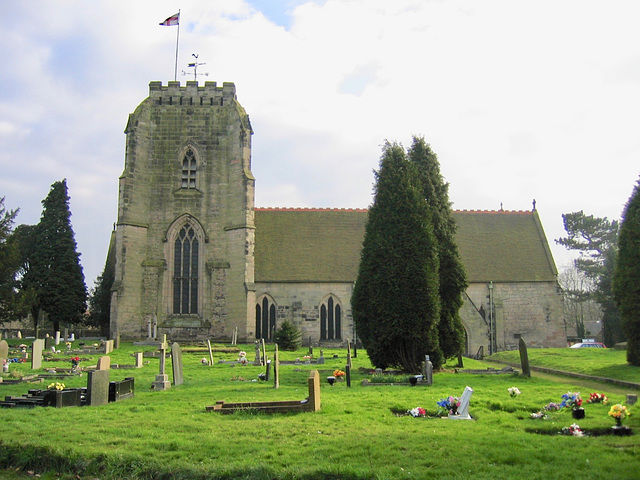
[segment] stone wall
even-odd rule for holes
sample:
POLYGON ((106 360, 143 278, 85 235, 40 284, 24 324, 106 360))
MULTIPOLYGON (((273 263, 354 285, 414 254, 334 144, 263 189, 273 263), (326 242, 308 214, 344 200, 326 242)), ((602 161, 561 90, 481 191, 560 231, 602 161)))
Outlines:
POLYGON ((492 283, 492 294, 488 283, 471 284, 467 290, 465 302, 460 312, 467 335, 468 344, 467 354, 475 355, 482 345, 485 355, 490 354, 489 337, 489 321, 491 308, 490 297, 492 297, 495 322, 494 333, 495 338, 494 347, 498 351, 516 349, 521 336, 529 347, 565 347, 566 341, 562 309, 562 298, 555 282, 530 282, 528 283, 492 283), (484 312, 484 319, 480 312, 484 312))
POLYGON ((320 339, 320 306, 331 294, 340 304, 342 309, 341 330, 341 341, 335 341, 331 343, 344 343, 348 340, 353 340, 354 326, 350 302, 354 284, 348 283, 256 283, 256 299, 260 299, 265 294, 269 295, 275 302, 277 310, 276 328, 278 328, 284 320, 289 320, 300 329, 304 344, 311 337, 313 343, 318 343, 320 339))

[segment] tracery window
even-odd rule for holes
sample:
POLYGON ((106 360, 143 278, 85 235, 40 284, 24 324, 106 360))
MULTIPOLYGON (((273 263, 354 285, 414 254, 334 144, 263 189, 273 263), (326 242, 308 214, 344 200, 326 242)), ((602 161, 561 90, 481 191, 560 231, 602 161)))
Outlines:
POLYGON ((263 338, 266 340, 271 340, 275 331, 276 317, 276 307, 274 302, 266 295, 256 303, 256 338, 259 339, 263 338))
POLYGON ((196 189, 196 173, 197 163, 195 155, 193 151, 190 148, 186 153, 183 160, 182 165, 182 173, 181 188, 186 189, 196 189))
POLYGON ((341 305, 333 296, 329 296, 320 306, 320 336, 321 340, 338 340, 342 338, 341 333, 341 305))
POLYGON ((173 289, 173 314, 198 314, 198 277, 199 243, 198 238, 192 226, 187 223, 181 229, 175 239, 174 248, 173 289))

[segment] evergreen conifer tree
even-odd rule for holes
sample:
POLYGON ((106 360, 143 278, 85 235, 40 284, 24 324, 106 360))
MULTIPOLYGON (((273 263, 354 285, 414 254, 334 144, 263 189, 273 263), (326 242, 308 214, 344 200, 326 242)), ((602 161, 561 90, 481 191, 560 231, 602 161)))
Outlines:
POLYGON ((108 255, 102 275, 98 277, 95 283, 95 287, 92 292, 89 299, 89 314, 87 319, 87 323, 92 326, 100 328, 102 336, 109 336, 111 296, 111 290, 115 277, 115 270, 114 255, 108 255))
POLYGON ((438 326, 440 347, 445 358, 450 358, 463 352, 464 346, 464 329, 459 314, 459 310, 463 303, 463 295, 468 285, 466 274, 455 240, 456 224, 452 214, 451 204, 448 193, 449 184, 444 181, 436 155, 422 137, 414 137, 412 145, 408 152, 409 160, 415 164, 417 168, 425 199, 430 208, 434 231, 438 245, 439 275, 440 315, 438 326))
POLYGON ((352 311, 358 334, 373 364, 379 368, 398 367, 408 372, 417 372, 425 354, 429 354, 436 369, 442 364, 443 357, 439 345, 437 327, 440 313, 437 246, 428 206, 425 201, 413 164, 408 161, 404 150, 400 145, 387 143, 384 147, 379 170, 376 174, 375 198, 368 215, 358 276, 352 297, 352 311))
POLYGON ((54 182, 48 195, 43 202, 43 210, 40 221, 35 230, 35 242, 30 260, 30 282, 35 288, 38 306, 46 312, 53 324, 54 331, 58 331, 61 324, 70 325, 80 322, 86 310, 87 292, 82 269, 79 260, 80 255, 76 250, 77 246, 70 221, 69 199, 66 180, 54 182))
POLYGON ((613 279, 613 286, 615 299, 620 311, 622 324, 627 336, 627 360, 631 365, 640 366, 640 180, 635 186, 632 194, 625 208, 619 232, 618 247, 618 254, 613 279))
POLYGON ((15 243, 11 241, 14 220, 19 210, 14 210, 6 211, 4 204, 5 197, 0 197, 0 323, 5 319, 14 318, 16 291, 16 273, 18 269, 18 252, 15 243))

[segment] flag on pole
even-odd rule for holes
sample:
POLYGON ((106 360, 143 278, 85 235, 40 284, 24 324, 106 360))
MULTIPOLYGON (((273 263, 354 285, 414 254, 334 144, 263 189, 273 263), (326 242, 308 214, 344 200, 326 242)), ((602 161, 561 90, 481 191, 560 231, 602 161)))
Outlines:
POLYGON ((169 17, 163 22, 162 22, 158 25, 162 26, 172 26, 179 25, 179 22, 180 12, 169 17))

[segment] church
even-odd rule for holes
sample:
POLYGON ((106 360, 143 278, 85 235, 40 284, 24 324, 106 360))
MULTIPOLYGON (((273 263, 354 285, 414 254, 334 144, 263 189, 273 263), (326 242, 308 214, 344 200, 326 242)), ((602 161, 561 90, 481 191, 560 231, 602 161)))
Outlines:
MULTIPOLYGON (((270 340, 281 323, 288 319, 300 329, 305 344, 338 345, 357 337, 349 303, 357 275, 367 213, 364 209, 258 208, 254 206, 255 181, 251 169, 251 126, 248 115, 237 100, 235 84, 187 81, 185 86, 177 82, 150 82, 149 95, 130 115, 125 129, 126 147, 124 170, 119 180, 118 219, 110 242, 108 262, 115 266, 110 318, 110 336, 126 339, 141 339, 167 334, 170 339, 227 341, 235 334, 239 341, 270 340)), ((532 347, 566 347, 561 295, 557 280, 557 271, 536 209, 529 211, 454 211, 458 228, 456 239, 469 282, 461 312, 465 333, 467 356, 516 348, 521 336, 532 347)))

